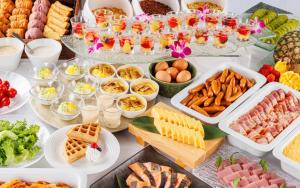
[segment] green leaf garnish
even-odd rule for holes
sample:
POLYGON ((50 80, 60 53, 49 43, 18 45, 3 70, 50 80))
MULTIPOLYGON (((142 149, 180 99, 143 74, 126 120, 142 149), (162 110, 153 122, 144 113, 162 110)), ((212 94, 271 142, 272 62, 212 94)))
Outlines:
POLYGON ((116 177, 118 185, 119 188, 128 188, 128 187, 123 179, 120 178, 120 177, 116 175, 116 177))
POLYGON ((282 183, 279 188, 286 188, 286 184, 284 183, 282 183))
POLYGON ((239 152, 236 152, 232 154, 229 159, 231 165, 238 163, 237 162, 237 160, 234 155, 238 153, 239 152))
POLYGON ((234 188, 237 188, 239 184, 240 180, 240 177, 236 177, 233 181, 232 183, 233 183, 234 188))
POLYGON ((213 139, 227 136, 228 135, 216 126, 207 125, 203 125, 204 133, 205 133, 204 140, 209 140, 213 139))
POLYGON ((220 167, 223 161, 222 157, 220 155, 218 156, 217 156, 215 161, 215 165, 218 169, 220 167))
POLYGON ((261 166, 264 172, 267 172, 269 169, 269 165, 267 161, 263 159, 261 159, 259 163, 261 166))
POLYGON ((132 122, 131 123, 135 126, 146 131, 154 133, 159 134, 159 133, 154 124, 154 118, 152 117, 146 116, 142 116, 140 117, 134 118, 132 122))

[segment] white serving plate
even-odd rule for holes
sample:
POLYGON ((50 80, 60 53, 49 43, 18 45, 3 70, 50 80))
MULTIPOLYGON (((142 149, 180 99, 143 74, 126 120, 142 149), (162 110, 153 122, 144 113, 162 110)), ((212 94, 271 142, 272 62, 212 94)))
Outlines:
MULTIPOLYGON (((223 7, 223 13, 227 13, 228 11, 228 0, 196 0, 198 2, 209 2, 214 3, 222 7, 223 7)), ((190 10, 187 6, 188 3, 195 2, 195 0, 185 0, 181 0, 181 9, 184 11, 190 11, 190 10)))
MULTIPOLYGON (((164 4, 169 6, 173 11, 180 11, 180 6, 178 0, 156 0, 156 1, 164 4)), ((135 15, 139 15, 144 13, 141 7, 139 2, 143 0, 132 0, 132 4, 135 14, 135 15)))
POLYGON ((0 108, 0 115, 10 113, 17 110, 23 106, 25 104, 26 104, 29 99, 29 91, 31 87, 31 85, 29 81, 26 78, 19 74, 13 72, 9 72, 3 71, 0 70, 0 78, 3 80, 7 80, 10 82, 10 86, 16 89, 17 90, 17 94, 15 98, 11 100, 11 102, 10 106, 0 108))
POLYGON ((299 100, 300 96, 300 92, 297 91, 282 84, 273 82, 268 84, 261 89, 254 95, 246 101, 240 106, 219 123, 219 128, 228 134, 228 139, 229 143, 236 147, 237 147, 250 153, 253 155, 261 157, 270 151, 282 141, 291 131, 297 127, 300 122, 300 116, 296 119, 285 129, 269 144, 259 144, 246 137, 230 128, 229 126, 233 121, 237 119, 244 114, 248 112, 260 102, 264 99, 264 97, 271 93, 271 92, 275 90, 282 89, 286 92, 291 91, 299 100))
POLYGON ((9 168, 5 169, 1 169, 0 174, 0 181, 9 181, 13 179, 20 179, 26 181, 32 182, 39 181, 45 181, 51 183, 58 183, 60 182, 65 183, 73 187, 80 188, 86 188, 87 186, 87 177, 79 172, 77 172, 73 170, 62 169, 44 168, 29 168, 31 169, 22 168, 18 169, 14 168, 9 168))
POLYGON ((96 163, 92 163, 88 162, 85 158, 83 158, 71 164, 64 160, 64 145, 67 139, 67 132, 72 128, 77 125, 72 125, 59 129, 53 133, 48 140, 45 145, 46 150, 45 151, 45 157, 48 162, 52 166, 56 168, 63 168, 71 170, 78 170, 86 174, 94 174, 102 172, 107 169, 111 167, 118 159, 120 152, 120 146, 118 141, 114 135, 107 130, 103 128, 101 128, 100 138, 97 144, 102 148, 103 152, 102 156, 100 161, 96 163))
POLYGON ((280 160, 281 162, 281 168, 286 172, 292 176, 300 180, 300 164, 295 161, 288 158, 283 154, 283 151, 286 146, 299 134, 300 134, 300 127, 298 127, 291 133, 279 144, 274 148, 273 153, 274 157, 280 160))
MULTIPOLYGON (((50 135, 49 131, 44 124, 41 123, 41 122, 30 116, 20 115, 22 114, 17 114, 15 115, 4 115, 0 117, 0 120, 7 120, 11 122, 15 122, 18 120, 26 120, 28 125, 32 124, 36 124, 40 126, 40 129, 38 135, 39 141, 38 139, 37 146, 38 144, 41 148, 41 151, 35 157, 30 160, 17 164, 13 166, 9 166, 6 168, 23 168, 28 167, 36 163, 43 158, 45 149, 45 144, 50 135)), ((2 170, 6 167, 1 167, 0 173, 1 175, 2 170)), ((0 175, 0 179, 1 181, 1 177, 0 175)))
POLYGON ((127 15, 128 19, 129 18, 133 17, 133 10, 131 5, 129 1, 127 0, 90 0, 86 0, 85 3, 83 10, 83 16, 86 21, 89 21, 89 23, 96 23, 95 18, 92 12, 94 9, 106 6, 107 7, 114 7, 122 9, 127 15))
POLYGON ((254 71, 236 64, 232 63, 225 63, 217 67, 212 70, 206 72, 205 74, 201 75, 199 79, 195 81, 190 85, 185 88, 177 94, 171 99, 171 104, 184 112, 193 116, 196 118, 201 120, 209 124, 217 124, 239 105, 258 90, 266 81, 266 78, 260 74, 254 71), (218 72, 222 71, 226 68, 228 68, 233 70, 250 79, 254 79, 256 83, 253 87, 249 89, 221 113, 218 116, 214 117, 208 117, 199 113, 193 109, 189 108, 184 105, 180 103, 188 94, 188 91, 192 88, 193 88, 202 83, 205 83, 206 80, 218 72))

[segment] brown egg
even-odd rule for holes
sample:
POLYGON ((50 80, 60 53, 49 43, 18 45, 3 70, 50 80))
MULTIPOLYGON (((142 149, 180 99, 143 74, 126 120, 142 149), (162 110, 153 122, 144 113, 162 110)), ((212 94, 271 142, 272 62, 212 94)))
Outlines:
POLYGON ((156 64, 155 67, 155 73, 159 71, 168 69, 168 67, 169 67, 167 62, 160 62, 156 64))
POLYGON ((188 68, 188 62, 184 59, 178 59, 174 61, 172 65, 172 66, 176 68, 180 71, 185 70, 188 68))
POLYGON ((177 68, 173 67, 169 67, 166 71, 171 75, 172 80, 175 80, 179 72, 177 68))
POLYGON ((167 83, 171 82, 171 77, 169 73, 165 71, 158 71, 155 75, 155 77, 159 80, 166 82, 169 82, 167 83))
POLYGON ((176 78, 176 82, 179 83, 181 83, 189 81, 191 78, 192 77, 190 72, 186 70, 182 70, 184 71, 179 72, 176 78))

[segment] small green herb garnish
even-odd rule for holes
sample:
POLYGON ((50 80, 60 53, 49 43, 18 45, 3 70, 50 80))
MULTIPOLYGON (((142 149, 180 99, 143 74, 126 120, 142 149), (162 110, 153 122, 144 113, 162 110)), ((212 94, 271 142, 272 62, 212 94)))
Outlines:
POLYGON ((237 163, 237 160, 234 155, 238 153, 239 152, 236 152, 232 154, 229 159, 230 164, 232 165, 237 163))
POLYGON ((223 161, 222 157, 220 155, 216 157, 215 164, 216 168, 219 168, 221 165, 223 161))
POLYGON ((269 169, 269 165, 267 161, 263 159, 261 159, 259 163, 261 166, 264 172, 267 172, 269 169))
POLYGON ((234 188, 237 188, 239 184, 240 180, 240 177, 236 177, 233 181, 232 183, 233 183, 234 188))
POLYGON ((285 183, 282 183, 279 188, 286 188, 287 187, 285 183))

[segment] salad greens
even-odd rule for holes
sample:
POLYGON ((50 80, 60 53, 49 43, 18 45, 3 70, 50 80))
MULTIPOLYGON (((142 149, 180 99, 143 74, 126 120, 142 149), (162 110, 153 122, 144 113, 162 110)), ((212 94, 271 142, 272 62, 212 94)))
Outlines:
POLYGON ((41 151, 40 147, 36 145, 38 138, 37 134, 40 127, 37 125, 28 125, 25 120, 21 121, 16 121, 14 124, 6 120, 0 120, 0 166, 8 166, 17 164, 27 160, 31 159, 41 151))

